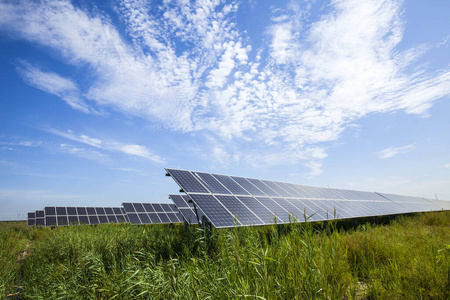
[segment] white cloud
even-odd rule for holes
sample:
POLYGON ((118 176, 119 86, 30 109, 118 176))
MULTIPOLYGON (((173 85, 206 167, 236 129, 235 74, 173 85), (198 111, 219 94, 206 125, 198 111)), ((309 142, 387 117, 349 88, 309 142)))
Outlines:
MULTIPOLYGON (((112 140, 93 138, 84 134, 76 134, 70 130, 66 131, 66 132, 54 129, 48 129, 48 132, 68 139, 100 149, 110 151, 116 151, 134 156, 138 156, 152 161, 156 163, 160 163, 164 162, 164 159, 152 153, 147 147, 139 145, 130 144, 125 144, 112 140)), ((61 148, 66 150, 71 153, 87 158, 93 159, 104 160, 105 156, 99 152, 88 151, 83 148, 73 147, 66 144, 61 144, 61 148)))
POLYGON ((411 151, 411 150, 415 148, 414 144, 409 145, 400 147, 390 147, 382 150, 377 153, 377 154, 380 159, 384 159, 391 158, 397 155, 407 153, 411 151))
POLYGON ((450 163, 446 164, 445 163, 444 168, 450 168, 450 163))
POLYGON ((81 99, 79 90, 74 82, 55 73, 49 72, 45 72, 36 67, 22 61, 21 67, 18 68, 19 72, 23 78, 28 84, 33 86, 46 92, 59 97, 74 109, 81 111, 85 113, 89 113, 89 108, 85 102, 81 99))
MULTIPOLYGON (((298 5, 293 2, 285 9, 273 10, 274 16, 266 28, 268 40, 258 49, 251 46, 249 37, 237 27, 234 14, 239 8, 236 3, 224 4, 219 1, 179 2, 157 7, 142 0, 119 0, 118 8, 129 39, 123 38, 106 15, 85 11, 67 1, 0 3, 0 30, 57 51, 69 64, 90 68, 92 84, 83 89, 72 79, 25 64, 20 73, 29 84, 60 97, 75 109, 86 112, 91 111, 85 101, 157 122, 172 130, 208 132, 230 146, 216 147, 215 156, 239 159, 244 149, 259 149, 248 163, 301 164, 308 166, 313 174, 319 174, 326 149, 323 144, 337 140, 347 127, 368 114, 402 110, 410 114, 425 114, 435 100, 448 96, 450 89, 450 69, 446 68, 432 72, 414 64, 429 48, 441 46, 426 44, 403 50, 396 48, 402 40, 406 21, 402 13, 402 2, 393 0, 354 1, 332 1, 323 14, 315 19, 308 11, 311 5, 298 5)), ((99 148, 119 151, 157 161, 162 160, 140 145, 125 145, 71 134, 71 139, 99 148)), ((389 157, 406 150, 392 148, 381 156, 389 157)))
POLYGON ((95 151, 88 149, 80 147, 75 147, 71 145, 65 144, 60 144, 58 150, 68 154, 72 155, 86 159, 92 160, 99 163, 105 163, 109 161, 109 157, 106 155, 97 151, 95 151))

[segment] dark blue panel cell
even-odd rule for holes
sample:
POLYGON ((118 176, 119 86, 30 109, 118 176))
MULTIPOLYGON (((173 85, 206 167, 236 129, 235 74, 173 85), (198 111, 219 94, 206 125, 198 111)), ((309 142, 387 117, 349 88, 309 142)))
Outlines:
POLYGON ((125 211, 123 208, 119 207, 113 207, 114 214, 117 215, 124 214, 125 212, 125 211))
POLYGON ((157 213, 150 213, 149 216, 152 222, 152 223, 156 223, 157 224, 161 223, 161 222, 160 218, 159 218, 157 213))
POLYGON ((170 204, 168 204, 162 203, 164 204, 160 204, 164 212, 170 212, 172 211, 169 205, 170 204))
POLYGON ((137 214, 135 213, 128 213, 127 215, 130 223, 133 224, 141 224, 140 220, 137 214))
POLYGON ((211 193, 220 194, 230 194, 230 192, 218 181, 210 174, 207 173, 193 172, 194 175, 198 177, 198 178, 211 193))
POLYGON ((97 215, 104 215, 106 214, 104 208, 100 207, 97 207, 95 208, 97 215))
POLYGON ((100 224, 104 224, 108 223, 108 219, 107 219, 106 215, 102 215, 98 216, 98 217, 100 224))
POLYGON ((175 213, 167 213, 167 215, 170 221, 170 223, 179 223, 180 221, 177 217, 175 213))
POLYGON ((56 207, 56 212, 57 216, 60 216, 67 215, 66 207, 56 207))
POLYGON ((281 195, 276 192, 269 187, 261 181, 257 179, 246 178, 249 181, 259 189, 267 195, 273 197, 280 197, 281 195))
POLYGON ((194 212, 189 208, 179 208, 180 212, 182 215, 184 220, 186 220, 189 224, 193 224, 197 223, 197 219, 194 212))
POLYGON ((35 217, 35 212, 28 212, 27 217, 30 219, 34 219, 35 217))
POLYGON ((77 214, 77 212, 76 207, 67 207, 67 215, 74 216, 78 215, 77 214))
POLYGON ((35 224, 35 213, 28 213, 27 224, 29 226, 34 226, 35 224))
POLYGON ((68 225, 68 220, 67 215, 65 216, 57 216, 57 220, 58 226, 63 226, 68 225))
POLYGON ((45 207, 44 209, 45 213, 45 216, 55 216, 56 214, 56 207, 45 207))
POLYGON ((164 212, 164 211, 160 204, 156 204, 154 203, 152 204, 155 211, 156 212, 164 212))
POLYGON ((242 225, 261 225, 265 223, 262 221, 245 206, 236 197, 232 196, 219 196, 215 196, 242 225))
POLYGON ((261 182, 262 182, 269 187, 278 194, 282 196, 283 197, 294 197, 294 194, 289 192, 289 190, 284 187, 277 182, 269 181, 265 180, 261 180, 261 182))
POLYGON ((213 196, 209 195, 189 194, 193 200, 202 210, 206 216, 216 228, 225 227, 232 227, 236 225, 233 217, 213 196))
POLYGON ((110 223, 118 223, 117 217, 114 215, 107 215, 108 221, 110 223))
POLYGON ((106 207, 104 208, 105 212, 106 215, 110 215, 114 214, 112 207, 106 207))
POLYGON ((145 212, 154 212, 154 210, 153 206, 149 203, 142 203, 142 204, 144 208, 145 212))
POLYGON ((80 215, 87 215, 87 212, 85 207, 78 207, 76 208, 77 210, 77 214, 80 215))
POLYGON ((95 224, 99 224, 99 220, 97 216, 93 215, 89 215, 88 217, 91 225, 95 224))
POLYGON ((237 177, 231 176, 231 178, 243 188, 251 195, 256 196, 266 196, 264 193, 257 188, 245 178, 241 177, 237 177))
POLYGON ((129 221, 126 216, 127 215, 116 215, 117 221, 119 223, 128 223, 129 221))
POLYGON ((90 224, 88 217, 89 216, 83 215, 82 216, 78 216, 79 220, 79 223, 82 224, 88 224, 86 225, 90 224))
POLYGON ((35 213, 36 218, 44 218, 45 215, 44 210, 36 210, 35 213))
POLYGON ((87 210, 87 214, 90 215, 96 215, 96 211, 94 207, 87 207, 86 210, 87 210))
POLYGON ((165 213, 162 213, 158 214, 158 215, 162 223, 170 223, 170 221, 168 217, 165 213))
POLYGON ((147 213, 138 213, 138 215, 141 221, 141 224, 150 224, 152 223, 147 213))
POLYGON ((57 224, 56 217, 54 216, 46 216, 45 219, 45 226, 56 226, 57 224))
POLYGON ((127 213, 132 213, 136 212, 134 207, 132 203, 122 203, 122 205, 124 209, 127 213))
POLYGON ((132 204, 134 207, 136 212, 145 212, 144 205, 143 207, 142 203, 132 203, 132 204))
POLYGON ((237 196, 238 199, 249 208, 249 210, 253 212, 255 214, 266 224, 270 224, 274 223, 274 214, 272 213, 263 205, 257 200, 255 198, 247 196, 237 196))
POLYGON ((183 222, 183 217, 179 211, 175 213, 174 213, 176 217, 180 223, 183 222))
POLYGON ((255 197, 259 202, 269 209, 272 213, 276 215, 277 221, 277 223, 288 223, 289 221, 289 213, 285 210, 279 205, 271 199, 267 197, 255 197))
POLYGON ((181 170, 167 169, 167 170, 171 176, 180 186, 185 192, 194 193, 209 193, 207 189, 202 185, 196 177, 195 177, 188 171, 181 170))
POLYGON ((178 211, 177 207, 173 204, 168 204, 170 209, 172 210, 170 211, 177 213, 175 212, 179 212, 178 211))
POLYGON ((36 218, 35 221, 35 225, 38 226, 45 226, 45 219, 43 218, 36 218))
POLYGON ((238 184, 228 176, 222 175, 212 174, 214 178, 215 178, 227 188, 232 194, 237 195, 249 195, 249 193, 245 190, 238 184))
POLYGON ((173 201, 178 208, 186 207, 190 207, 189 206, 181 195, 170 195, 171 200, 173 201))
POLYGON ((75 225, 79 224, 78 216, 72 215, 70 216, 68 216, 68 221, 69 223, 67 224, 71 225, 75 225))

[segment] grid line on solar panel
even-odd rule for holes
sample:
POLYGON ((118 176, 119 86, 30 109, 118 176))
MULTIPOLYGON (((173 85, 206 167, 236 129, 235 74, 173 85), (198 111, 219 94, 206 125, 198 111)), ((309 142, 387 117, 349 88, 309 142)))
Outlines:
POLYGON ((209 193, 209 192, 197 178, 189 171, 181 170, 170 169, 166 169, 166 170, 171 176, 180 186, 185 192, 200 193, 209 193))
POLYGON ((244 205, 240 200, 233 196, 226 196, 216 195, 216 199, 231 212, 235 212, 234 217, 243 225, 261 225, 265 223, 244 205))
POLYGON ((246 190, 233 180, 230 176, 224 175, 212 174, 212 176, 216 179, 232 193, 232 194, 237 195, 250 195, 246 190))
POLYGON ((259 196, 267 196, 267 195, 250 182, 250 181, 243 177, 230 176, 233 180, 249 193, 250 195, 259 196))
POLYGON ((232 227, 240 224, 239 222, 214 196, 210 195, 194 194, 189 194, 198 207, 200 207, 203 213, 216 228, 225 227, 232 227))
POLYGON ((182 222, 178 211, 173 211, 177 209, 174 205, 165 203, 157 204, 159 203, 122 203, 125 212, 130 224, 150 224, 173 223, 178 223, 182 222))
POLYGON ((62 226, 80 224, 86 224, 90 225, 95 224, 102 224, 114 222, 127 222, 125 216, 121 212, 122 212, 120 208, 90 207, 47 207, 43 210, 50 212, 50 215, 45 215, 44 222, 44 226, 62 226), (117 211, 121 214, 114 214, 113 211, 117 211), (107 212, 112 213, 107 216, 107 212))
POLYGON ((269 187, 278 194, 283 197, 294 198, 295 196, 291 193, 290 193, 285 189, 283 189, 277 182, 265 180, 259 180, 263 183, 269 187))
POLYGON ((216 194, 231 194, 230 191, 212 176, 211 174, 199 172, 192 172, 198 179, 209 191, 210 192, 216 194))

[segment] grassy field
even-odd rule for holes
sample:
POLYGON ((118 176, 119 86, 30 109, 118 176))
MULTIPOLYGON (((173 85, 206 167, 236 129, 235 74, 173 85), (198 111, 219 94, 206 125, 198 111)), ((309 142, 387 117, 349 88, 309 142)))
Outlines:
POLYGON ((281 235, 276 226, 214 230, 207 239, 195 225, 187 233, 183 225, 160 225, 134 226, 127 224, 58 227, 53 229, 28 227, 23 223, 0 223, 0 294, 9 299, 126 299, 450 299, 450 211, 396 218, 391 224, 377 225, 365 223, 353 228, 345 221, 331 222, 329 230, 322 230, 321 224, 290 224, 282 227, 281 235))

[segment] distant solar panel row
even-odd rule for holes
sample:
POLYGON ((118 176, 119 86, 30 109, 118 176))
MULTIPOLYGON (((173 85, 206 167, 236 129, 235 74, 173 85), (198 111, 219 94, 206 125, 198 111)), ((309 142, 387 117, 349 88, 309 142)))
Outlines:
MULTIPOLYGON (((295 221, 321 221, 337 218, 342 219, 419 212, 448 209, 448 201, 432 201, 422 198, 350 190, 314 187, 281 182, 182 170, 172 169, 165 169, 168 173, 195 204, 200 212, 206 216, 216 228, 239 226, 262 225, 295 221)), ((172 195, 171 199, 175 201, 172 195)))
POLYGON ((45 221, 45 226, 61 226, 79 224, 86 224, 91 225, 98 224, 115 223, 128 222, 126 215, 122 207, 44 207, 45 221))
POLYGON ((123 207, 46 207, 42 210, 28 213, 28 226, 62 226, 80 224, 95 225, 95 224, 118 223, 144 224, 165 223, 175 223, 184 222, 181 215, 174 204, 138 203, 123 203, 123 207))
POLYGON ((170 223, 179 223, 183 222, 182 216, 174 204, 136 203, 122 203, 131 224, 147 224, 170 223))

